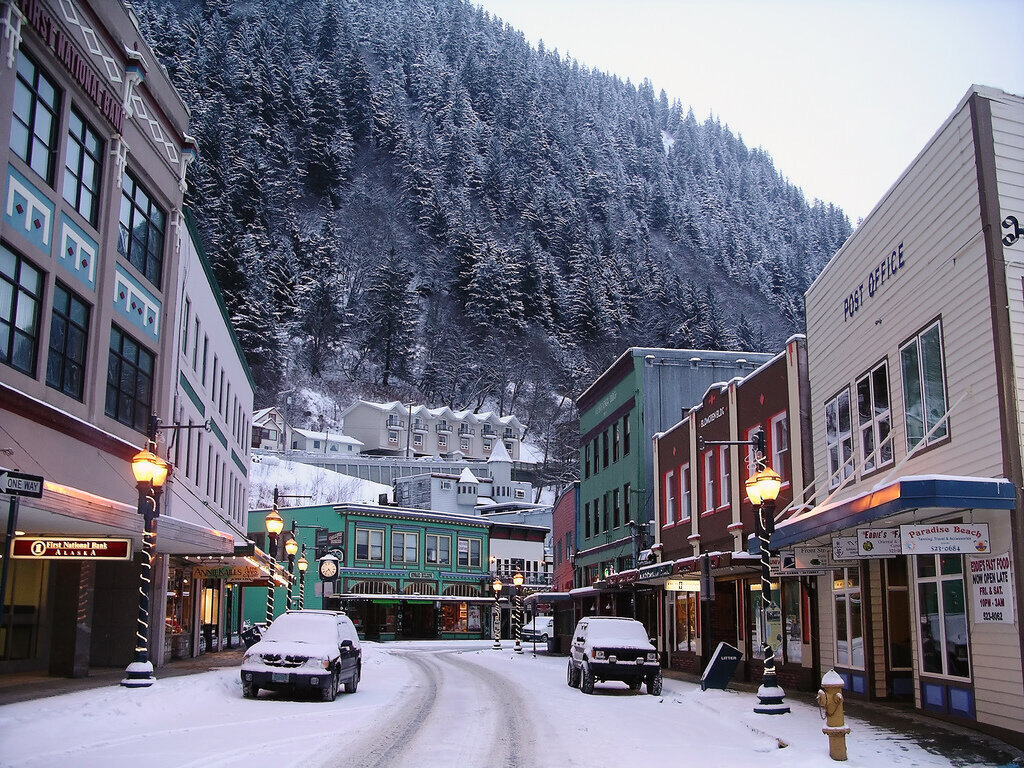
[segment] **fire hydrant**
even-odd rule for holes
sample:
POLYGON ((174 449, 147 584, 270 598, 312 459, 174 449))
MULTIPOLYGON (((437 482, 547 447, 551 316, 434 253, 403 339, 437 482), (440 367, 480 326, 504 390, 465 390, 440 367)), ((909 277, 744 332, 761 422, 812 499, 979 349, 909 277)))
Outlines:
POLYGON ((824 675, 817 697, 817 701, 822 712, 822 716, 826 721, 826 726, 822 728, 822 732, 829 737, 829 754, 832 759, 838 761, 847 761, 846 735, 850 733, 850 728, 844 726, 844 698, 842 692, 845 685, 841 676, 833 669, 824 675))

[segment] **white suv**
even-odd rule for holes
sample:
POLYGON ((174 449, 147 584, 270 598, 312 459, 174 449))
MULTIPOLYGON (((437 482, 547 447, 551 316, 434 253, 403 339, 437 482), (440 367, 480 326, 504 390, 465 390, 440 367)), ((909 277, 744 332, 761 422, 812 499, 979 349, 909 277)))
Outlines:
POLYGON ((567 671, 567 684, 572 687, 579 687, 583 693, 593 693, 596 681, 623 681, 634 691, 638 691, 643 683, 650 695, 660 695, 662 691, 662 676, 657 649, 650 642, 643 624, 633 619, 615 617, 591 616, 580 620, 575 628, 567 671))

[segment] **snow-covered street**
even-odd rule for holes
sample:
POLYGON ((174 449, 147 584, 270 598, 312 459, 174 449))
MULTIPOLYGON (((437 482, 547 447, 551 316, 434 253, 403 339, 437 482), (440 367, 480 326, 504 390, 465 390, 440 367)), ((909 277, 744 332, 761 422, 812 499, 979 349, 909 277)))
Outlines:
MULTIPOLYGON (((364 671, 358 692, 330 703, 297 699, 264 691, 257 700, 243 700, 237 667, 160 680, 151 689, 127 690, 115 685, 0 707, 0 766, 82 766, 250 766, 261 760, 277 766, 523 766, 620 766, 640 762, 657 765, 686 761, 718 766, 820 767, 831 763, 817 708, 793 699, 791 715, 772 717, 753 714, 754 694, 729 690, 702 692, 698 685, 666 678, 661 697, 630 692, 623 683, 599 684, 591 697, 565 685, 565 657, 513 653, 507 640, 502 651, 491 650, 489 641, 364 643, 364 671)), ((913 741, 849 717, 849 766, 948 766, 959 764, 927 751, 913 741)))

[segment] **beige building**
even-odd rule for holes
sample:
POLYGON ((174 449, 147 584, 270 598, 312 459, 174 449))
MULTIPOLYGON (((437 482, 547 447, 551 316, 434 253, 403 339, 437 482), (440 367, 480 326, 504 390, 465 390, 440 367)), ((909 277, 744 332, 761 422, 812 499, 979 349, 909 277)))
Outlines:
POLYGON ((458 411, 445 407, 431 409, 421 405, 408 405, 397 401, 384 403, 357 400, 342 413, 344 434, 363 442, 363 453, 376 455, 458 457, 470 460, 487 460, 498 442, 502 442, 514 462, 519 460, 523 426, 515 416, 500 416, 492 412, 478 413, 458 411))
MULTIPOLYGON (((91 666, 120 666, 132 661, 135 643, 143 520, 130 462, 147 441, 152 415, 173 426, 172 394, 176 385, 175 319, 179 316, 179 245, 187 235, 181 211, 185 171, 197 148, 187 133, 188 113, 126 9, 118 2, 85 3, 78 0, 23 0, 3 3, 4 42, 0 56, 0 127, 4 180, 0 229, 0 468, 44 478, 41 497, 0 496, 0 532, 6 531, 16 510, 15 540, 82 537, 98 542, 95 553, 113 552, 129 542, 128 557, 81 557, 78 550, 65 550, 54 560, 31 555, 5 560, 4 615, 17 617, 0 631, 0 671, 31 671, 70 676, 86 675, 91 666)), ((151 615, 150 658, 159 666, 164 632, 162 561, 173 556, 233 553, 234 537, 217 529, 216 519, 197 522, 169 513, 158 518, 151 615)), ((234 441, 232 411, 214 422, 234 441)), ((159 434, 158 453, 168 458, 168 431, 159 434)), ((245 498, 236 488, 230 514, 238 515, 245 498)))
POLYGON ((1024 370, 1024 242, 1019 237, 1024 215, 1024 98, 973 86, 924 149, 820 274, 806 295, 811 416, 817 505, 780 523, 772 547, 806 553, 800 546, 824 546, 834 567, 817 579, 818 670, 836 669, 847 683, 847 694, 882 701, 910 700, 919 709, 1020 742, 1024 739, 1024 680, 1022 676, 1021 407, 1024 370))

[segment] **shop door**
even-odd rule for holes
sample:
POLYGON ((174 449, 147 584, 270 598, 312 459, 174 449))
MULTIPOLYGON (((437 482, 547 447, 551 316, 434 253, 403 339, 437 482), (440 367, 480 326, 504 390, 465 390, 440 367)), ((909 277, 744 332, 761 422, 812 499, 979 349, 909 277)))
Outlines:
POLYGON ((888 695, 895 699, 912 699, 914 695, 913 673, 911 611, 909 599, 908 557, 903 556, 884 560, 885 594, 885 608, 884 613, 886 645, 885 651, 886 663, 886 688, 888 695))
POLYGON ((715 597, 711 604, 711 645, 709 650, 712 655, 720 642, 725 642, 735 647, 743 648, 739 643, 737 612, 737 581, 717 581, 715 585, 715 597))
POLYGON ((432 603, 424 602, 408 602, 403 607, 402 637, 412 639, 432 639, 437 637, 437 627, 436 612, 432 603))

